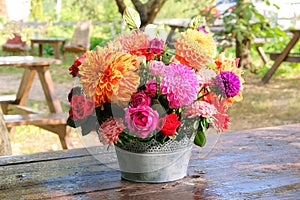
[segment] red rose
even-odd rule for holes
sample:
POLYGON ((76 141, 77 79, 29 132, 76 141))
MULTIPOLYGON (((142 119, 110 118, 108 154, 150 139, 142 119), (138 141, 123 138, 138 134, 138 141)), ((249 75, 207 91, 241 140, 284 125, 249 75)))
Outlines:
POLYGON ((94 105, 93 101, 90 100, 85 97, 86 96, 73 95, 70 103, 72 107, 69 112, 70 112, 70 116, 72 120, 82 120, 86 117, 92 114, 94 110, 94 105))
POLYGON ((177 128, 179 127, 181 123, 178 119, 178 117, 177 115, 172 113, 173 114, 166 115, 166 117, 159 120, 158 127, 163 135, 168 136, 174 136, 177 128), (160 128, 161 127, 163 128, 160 128))
POLYGON ((86 57, 85 53, 84 55, 81 56, 77 59, 76 59, 71 67, 69 67, 69 71, 72 76, 75 77, 77 76, 79 71, 78 67, 82 64, 86 57))

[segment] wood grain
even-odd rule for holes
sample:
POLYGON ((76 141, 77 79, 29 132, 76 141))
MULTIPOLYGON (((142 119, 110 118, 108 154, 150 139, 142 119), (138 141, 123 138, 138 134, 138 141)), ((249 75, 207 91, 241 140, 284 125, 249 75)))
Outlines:
POLYGON ((300 191, 300 171, 299 154, 300 124, 223 133, 215 146, 207 155, 203 157, 203 148, 194 147, 188 170, 188 176, 178 181, 158 184, 135 183, 120 179, 120 172, 114 167, 118 165, 115 159, 115 153, 111 151, 107 152, 105 147, 94 147, 87 149, 77 149, 27 155, 0 157, 0 199, 115 199, 218 199, 297 199, 300 191))

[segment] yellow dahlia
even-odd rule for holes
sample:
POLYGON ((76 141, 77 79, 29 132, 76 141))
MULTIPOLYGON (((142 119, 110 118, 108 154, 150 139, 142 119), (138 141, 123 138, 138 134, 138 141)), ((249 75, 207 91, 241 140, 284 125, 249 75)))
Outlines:
MULTIPOLYGON (((94 100, 96 107, 102 105, 107 102, 111 102, 111 98, 113 94, 114 88, 118 85, 120 80, 128 73, 137 71, 139 64, 136 56, 115 51, 111 49, 107 48, 97 48, 97 50, 95 51, 88 52, 85 62, 80 67, 80 81, 87 96, 94 100)), ((135 83, 140 82, 136 78, 135 83)), ((135 84, 136 88, 138 87, 138 84, 135 84)), ((136 92, 134 90, 132 93, 136 92)))
POLYGON ((186 32, 182 33, 178 39, 176 40, 175 47, 175 55, 176 59, 180 61, 180 62, 198 70, 207 66, 212 60, 216 53, 216 45, 210 33, 205 33, 201 30, 199 31, 192 29, 188 29, 186 32))

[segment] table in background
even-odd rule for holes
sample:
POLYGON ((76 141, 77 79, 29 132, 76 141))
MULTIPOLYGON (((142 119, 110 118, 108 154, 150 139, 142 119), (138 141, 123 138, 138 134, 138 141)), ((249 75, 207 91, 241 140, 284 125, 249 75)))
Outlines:
POLYGON ((33 57, 34 53, 34 44, 38 44, 39 46, 39 56, 41 57, 43 54, 43 44, 53 44, 54 46, 54 57, 57 59, 59 59, 59 55, 60 49, 59 44, 61 43, 63 48, 64 44, 65 46, 66 39, 64 38, 37 38, 35 39, 31 39, 31 54, 33 57))
POLYGON ((13 67, 24 68, 23 74, 18 90, 16 94, 16 98, 13 104, 21 105, 21 106, 25 105, 30 90, 36 73, 38 74, 43 90, 46 99, 51 113, 58 113, 62 112, 62 108, 59 100, 55 94, 54 86, 51 75, 49 69, 51 64, 61 64, 60 60, 49 58, 43 58, 28 56, 9 56, 7 57, 0 57, 0 67, 5 66, 9 66, 13 67))
POLYGON ((271 59, 275 60, 274 64, 272 66, 267 72, 262 79, 262 83, 264 84, 268 82, 277 69, 281 64, 283 61, 292 62, 300 62, 300 57, 299 55, 294 57, 295 56, 289 56, 290 52, 295 45, 296 45, 299 40, 300 36, 300 29, 298 30, 289 30, 293 35, 293 36, 290 41, 286 46, 282 52, 277 54, 278 53, 271 53, 271 59))
POLYGON ((60 102, 55 93, 54 86, 49 68, 51 64, 61 64, 61 60, 50 58, 44 58, 28 56, 11 56, 9 57, 0 57, 0 66, 7 66, 24 68, 24 71, 16 96, 12 95, 2 95, 0 97, 0 106, 2 107, 4 115, 4 119, 6 126, 10 131, 12 127, 23 125, 34 125, 57 134, 63 149, 67 149, 69 144, 68 140, 68 136, 71 130, 71 128, 66 124, 67 120, 68 114, 63 112, 60 102), (36 73, 37 73, 48 105, 50 113, 37 111, 25 105, 36 73))
POLYGON ((118 162, 111 158, 116 157, 114 151, 106 152, 106 146, 100 146, 87 149, 76 149, 27 155, 0 157, 0 199, 109 199, 180 199, 184 200, 197 199, 298 199, 300 190, 300 171, 299 154, 300 124, 282 126, 223 133, 212 150, 208 153, 195 146, 193 150, 192 157, 189 164, 188 176, 179 181, 157 184, 135 183, 120 179, 120 172, 114 168, 118 162), (99 154, 91 156, 92 149, 99 154), (97 161, 96 156, 99 156, 97 161))

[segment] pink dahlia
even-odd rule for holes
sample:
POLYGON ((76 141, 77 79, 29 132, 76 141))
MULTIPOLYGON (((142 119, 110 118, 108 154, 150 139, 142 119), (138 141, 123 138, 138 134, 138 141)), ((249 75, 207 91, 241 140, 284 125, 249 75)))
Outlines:
POLYGON ((199 92, 199 85, 196 74, 193 69, 192 69, 185 65, 181 64, 171 64, 167 66, 162 78, 161 87, 161 92, 166 95, 169 102, 169 107, 172 108, 179 108, 184 105, 188 105, 192 103, 192 102, 196 100, 198 92, 199 92))
POLYGON ((99 128, 98 133, 99 138, 100 142, 104 144, 105 145, 113 144, 114 143, 118 143, 116 142, 120 139, 118 137, 121 132, 125 129, 125 127, 121 118, 117 118, 117 119, 110 117, 110 118, 103 122, 99 128))
POLYGON ((184 110, 183 115, 188 117, 189 118, 193 118, 198 116, 199 117, 201 116, 207 118, 211 117, 217 113, 215 106, 207 102, 203 101, 197 101, 190 105, 184 110))

